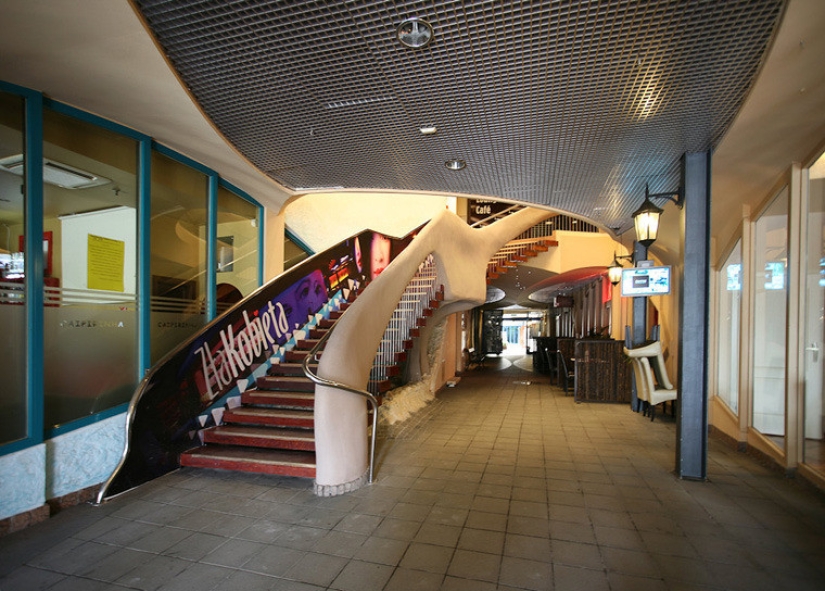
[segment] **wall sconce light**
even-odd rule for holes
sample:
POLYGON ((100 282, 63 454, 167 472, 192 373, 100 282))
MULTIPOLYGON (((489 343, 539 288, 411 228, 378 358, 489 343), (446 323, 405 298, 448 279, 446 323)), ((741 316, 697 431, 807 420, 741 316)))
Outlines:
POLYGON ((618 284, 621 280, 623 267, 620 261, 626 259, 633 261, 633 255, 617 255, 614 250, 614 260, 607 266, 608 273, 608 277, 612 285, 618 284))
POLYGON ((650 200, 656 198, 664 198, 670 200, 681 209, 683 205, 683 200, 682 191, 671 192, 652 194, 649 193, 648 185, 646 183, 645 192, 645 199, 641 206, 632 214, 634 221, 637 242, 642 243, 647 249, 657 238, 658 234, 659 218, 663 211, 650 200))

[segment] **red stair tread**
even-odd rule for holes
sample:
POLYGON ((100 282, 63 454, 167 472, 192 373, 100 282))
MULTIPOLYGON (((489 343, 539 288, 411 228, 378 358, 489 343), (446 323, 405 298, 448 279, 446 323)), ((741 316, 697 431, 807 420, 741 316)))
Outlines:
POLYGON ((181 465, 186 466, 294 476, 307 477, 315 477, 315 453, 306 451, 284 451, 244 447, 205 446, 182 453, 181 458, 181 465))
POLYGON ((219 444, 274 449, 288 449, 293 450, 297 449, 314 451, 314 431, 307 429, 299 429, 225 425, 214 427, 204 431, 204 442, 211 444, 215 443, 219 444))
POLYGON ((314 426, 314 412, 311 410, 304 410, 248 407, 239 407, 239 408, 228 410, 224 413, 223 419, 225 423, 258 424, 270 424, 286 426, 314 426))
POLYGON ((314 392, 289 392, 269 390, 247 390, 241 394, 241 400, 243 404, 258 405, 266 405, 273 406, 277 405, 289 407, 314 407, 314 392))
MULTIPOLYGON (((283 363, 273 364, 267 372, 269 376, 304 376, 302 364, 300 363, 281 362, 283 363)), ((317 363, 309 363, 310 368, 317 368, 317 363)))
POLYGON ((290 375, 284 376, 276 376, 266 375, 258 378, 255 383, 259 389, 268 390, 273 390, 310 392, 314 391, 314 384, 310 379, 305 376, 290 375))

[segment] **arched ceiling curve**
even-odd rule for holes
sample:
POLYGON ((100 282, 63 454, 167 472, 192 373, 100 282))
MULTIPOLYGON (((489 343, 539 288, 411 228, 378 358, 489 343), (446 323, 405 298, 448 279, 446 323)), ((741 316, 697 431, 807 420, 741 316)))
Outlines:
POLYGON ((677 188, 680 154, 711 149, 722 137, 752 85, 782 11, 782 0, 707 2, 565 2, 507 3, 487 1, 305 2, 136 0, 135 4, 170 61, 205 113, 242 154, 277 182, 293 190, 342 187, 484 195, 544 206, 587 217, 607 227, 624 226, 641 200, 646 182, 653 192, 677 188), (396 40, 396 28, 408 17, 427 21, 433 28, 433 41, 422 49, 409 49, 396 40), (468 163, 462 171, 448 170, 443 164, 454 157, 468 163), (438 129, 432 136, 420 133, 423 125, 438 129))
POLYGON ((714 186, 724 187, 727 196, 746 170, 749 187, 775 182, 775 166, 747 166, 756 154, 762 163, 784 160, 788 146, 794 146, 794 159, 814 149, 822 125, 825 70, 821 69, 823 4, 817 0, 775 0, 503 3, 484 0, 443 2, 295 2, 191 0, 110 1, 5 0, 0 25, 0 80, 41 91, 47 96, 127 125, 210 167, 275 211, 302 188, 336 187, 474 195, 531 203, 587 218, 607 228, 626 230, 648 182, 652 192, 672 190, 678 185, 678 161, 682 152, 724 147, 724 166, 713 166, 714 186), (426 49, 406 50, 394 42, 395 26, 411 15, 433 22, 436 38, 426 49), (760 103, 751 112, 771 125, 755 125, 753 115, 742 122, 748 133, 729 133, 745 99, 760 103), (466 169, 453 173, 442 166, 446 158, 466 159, 466 169), (781 75, 762 76, 767 50, 781 75), (421 136, 421 125, 436 125, 436 135, 421 136), (805 109, 791 107, 803 96, 805 109))

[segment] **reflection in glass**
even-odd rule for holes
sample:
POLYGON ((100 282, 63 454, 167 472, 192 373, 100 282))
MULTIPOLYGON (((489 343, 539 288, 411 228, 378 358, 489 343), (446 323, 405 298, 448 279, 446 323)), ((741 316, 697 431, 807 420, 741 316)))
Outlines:
POLYGON ((825 157, 820 157, 819 161, 810 169, 809 202, 807 217, 807 234, 805 275, 806 297, 804 336, 804 390, 805 394, 804 409, 804 463, 825 475, 825 403, 825 395, 823 375, 823 364, 825 360, 825 173, 825 157))
POLYGON ((44 355, 45 428, 49 429, 128 402, 137 384, 136 352, 137 340, 136 288, 137 218, 137 146, 134 140, 72 117, 46 109, 44 113, 44 223, 46 249, 44 315, 44 355))
POLYGON ((215 253, 217 276, 217 310, 219 314, 253 291, 259 286, 258 269, 259 236, 258 231, 258 210, 256 206, 237 195, 220 186, 218 193, 217 238, 215 253))
POLYGON ((788 192, 786 188, 778 195, 765 212, 756 222, 754 236, 755 241, 754 306, 753 397, 752 426, 780 447, 784 447, 785 423, 786 310, 787 304, 788 232, 788 192))
POLYGON ((151 364, 155 363, 206 323, 205 309, 207 193, 208 183, 206 175, 154 151, 152 156, 151 255, 150 269, 151 277, 151 364))
POLYGON ((718 284, 718 352, 717 375, 717 395, 734 413, 738 413, 738 382, 740 325, 741 283, 742 262, 741 257, 741 241, 737 243, 721 268, 718 284))
MULTIPOLYGON (((0 430, 0 445, 26 438, 27 412, 25 384, 26 352, 26 321, 23 294, 24 285, 23 254, 19 245, 24 225, 23 178, 0 165, 0 336, 0 430)), ((23 99, 0 91, 0 155, 23 154, 23 99)))

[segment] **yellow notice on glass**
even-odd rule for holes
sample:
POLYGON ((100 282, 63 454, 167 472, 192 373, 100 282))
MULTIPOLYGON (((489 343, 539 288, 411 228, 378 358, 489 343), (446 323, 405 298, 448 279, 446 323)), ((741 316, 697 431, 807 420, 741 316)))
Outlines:
POLYGON ((115 291, 124 292, 124 274, 125 242, 88 234, 87 270, 87 284, 89 289, 115 291))

